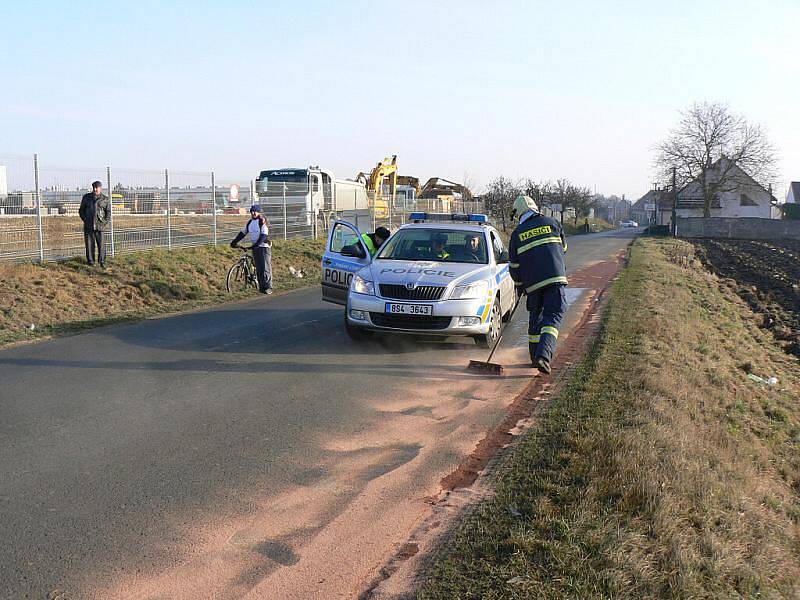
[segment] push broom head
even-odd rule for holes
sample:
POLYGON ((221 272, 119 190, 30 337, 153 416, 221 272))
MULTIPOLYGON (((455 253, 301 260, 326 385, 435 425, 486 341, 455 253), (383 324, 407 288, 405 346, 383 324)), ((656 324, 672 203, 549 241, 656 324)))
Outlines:
POLYGON ((489 362, 470 360, 467 369, 473 371, 494 375, 501 375, 503 372, 503 366, 499 364, 489 362))

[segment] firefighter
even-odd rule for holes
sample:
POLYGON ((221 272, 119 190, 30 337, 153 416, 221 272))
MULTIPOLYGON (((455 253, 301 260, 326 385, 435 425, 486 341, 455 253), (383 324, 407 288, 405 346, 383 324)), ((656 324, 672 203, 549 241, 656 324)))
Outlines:
POLYGON ((529 351, 533 367, 547 375, 551 370, 550 363, 554 353, 561 323, 566 309, 565 289, 567 282, 564 255, 567 249, 567 244, 559 222, 540 213, 534 200, 527 196, 520 196, 514 201, 511 218, 519 218, 519 224, 512 234, 509 245, 510 273, 515 282, 519 294, 527 294, 527 308, 529 312, 529 351))

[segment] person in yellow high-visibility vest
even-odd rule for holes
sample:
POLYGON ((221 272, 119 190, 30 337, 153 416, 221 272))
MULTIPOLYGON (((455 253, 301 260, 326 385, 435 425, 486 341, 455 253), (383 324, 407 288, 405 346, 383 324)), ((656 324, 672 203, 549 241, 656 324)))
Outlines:
POLYGON ((361 236, 362 241, 366 247, 371 257, 374 256, 390 236, 390 233, 388 229, 384 227, 378 227, 375 232, 371 234, 367 233, 363 233, 361 236))
POLYGON ((431 239, 431 260, 444 260, 449 259, 450 255, 445 246, 448 240, 446 233, 435 233, 431 239))

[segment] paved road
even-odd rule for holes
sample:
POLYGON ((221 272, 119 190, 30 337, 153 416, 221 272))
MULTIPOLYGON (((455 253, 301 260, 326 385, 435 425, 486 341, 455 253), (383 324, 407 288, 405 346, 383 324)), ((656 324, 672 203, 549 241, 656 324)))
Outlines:
MULTIPOLYGON (((414 464, 416 482, 430 482, 451 471, 474 442, 467 438, 434 455, 425 447, 449 434, 478 436, 501 417, 505 402, 485 403, 474 409, 466 407, 479 389, 462 372, 468 359, 483 356, 471 342, 422 344, 403 338, 357 345, 344 335, 340 308, 320 302, 317 287, 267 299, 263 298, 131 325, 102 328, 85 334, 0 351, 0 598, 40 598, 58 588, 77 598, 133 594, 139 584, 191 563, 211 573, 235 562, 242 569, 218 597, 242 596, 275 570, 297 564, 304 544, 341 513, 371 482, 405 465, 414 464), (306 490, 300 507, 317 501, 323 507, 315 517, 264 541, 254 523, 260 515, 274 527, 297 512, 275 513, 298 490, 306 490), (442 405, 417 399, 440 396, 442 405), (430 437, 414 437, 429 426, 430 437), (445 398, 457 398, 461 404, 447 404, 445 398), (251 537, 237 544, 245 529, 251 537), (209 560, 209 547, 219 550, 209 560)), ((631 231, 570 238, 569 270, 612 256, 630 241, 631 231)), ((513 392, 526 381, 529 372, 493 385, 495 395, 513 392)), ((515 331, 524 333, 524 311, 519 312, 515 331)), ((145 586, 137 597, 161 597, 145 586)), ((523 335, 511 336, 511 344, 520 345, 523 335)), ((180 576, 192 577, 194 567, 180 576)))

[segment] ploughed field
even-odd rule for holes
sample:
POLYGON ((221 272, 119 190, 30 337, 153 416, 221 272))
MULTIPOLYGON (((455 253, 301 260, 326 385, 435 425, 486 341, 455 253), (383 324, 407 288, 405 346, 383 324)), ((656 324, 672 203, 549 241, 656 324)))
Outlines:
POLYGON ((760 313, 763 317, 762 327, 771 331, 787 352, 800 356, 800 241, 783 240, 774 242, 749 240, 705 240, 693 240, 698 255, 708 268, 720 277, 727 278, 731 287, 746 301, 754 312, 760 313))

